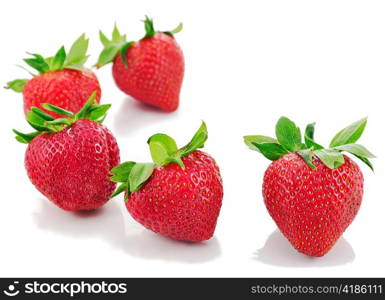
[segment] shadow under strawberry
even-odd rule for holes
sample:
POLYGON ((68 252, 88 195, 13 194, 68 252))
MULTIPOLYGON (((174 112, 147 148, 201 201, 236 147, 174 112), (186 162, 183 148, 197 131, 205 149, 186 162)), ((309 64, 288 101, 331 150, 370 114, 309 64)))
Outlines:
POLYGON ((270 235, 262 248, 257 250, 253 257, 256 260, 265 264, 276 266, 304 268, 305 267, 329 267, 347 264, 353 262, 355 258, 354 250, 347 240, 343 237, 340 238, 332 249, 323 258, 317 258, 305 256, 300 253, 293 248, 288 240, 277 230, 274 230, 270 235))
POLYGON ((158 108, 136 101, 132 98, 126 97, 119 108, 115 116, 114 121, 114 128, 117 133, 121 135, 127 135, 132 133, 139 128, 146 127, 154 123, 158 123, 164 121, 171 121, 169 120, 178 117, 178 111, 170 115, 169 114, 165 114, 158 108))
MULTIPOLYGON (((82 243, 90 243, 86 240, 95 239, 100 239, 105 242, 111 244, 111 248, 118 249, 131 256, 140 258, 189 263, 201 263, 218 258, 221 254, 221 249, 218 240, 214 237, 210 241, 199 243, 187 243, 180 242, 164 237, 160 237, 154 233, 150 232, 132 220, 127 220, 127 215, 124 205, 119 205, 113 201, 108 202, 106 205, 97 210, 91 211, 69 213, 61 210, 54 209, 53 204, 44 199, 40 199, 39 208, 34 214, 34 220, 37 226, 41 229, 64 235, 70 239, 75 239, 82 243)), ((84 251, 85 254, 89 249, 78 244, 77 251, 84 251)))

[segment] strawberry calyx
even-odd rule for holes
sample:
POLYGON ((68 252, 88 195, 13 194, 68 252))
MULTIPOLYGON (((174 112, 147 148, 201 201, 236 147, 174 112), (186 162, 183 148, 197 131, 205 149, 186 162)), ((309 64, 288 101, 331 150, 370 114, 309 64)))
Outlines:
POLYGON ((292 120, 282 116, 278 121, 275 128, 276 138, 259 135, 252 135, 244 136, 244 142, 251 149, 260 153, 270 160, 274 161, 290 153, 294 152, 301 156, 310 168, 315 169, 317 167, 313 164, 313 160, 316 156, 324 165, 331 169, 339 168, 345 161, 342 152, 346 151, 361 160, 373 170, 373 166, 369 159, 375 157, 369 150, 362 145, 355 143, 361 136, 367 124, 367 118, 361 119, 346 127, 337 133, 330 143, 329 148, 326 148, 314 141, 314 131, 315 123, 308 124, 305 130, 304 141, 302 141, 301 131, 292 120))
POLYGON ((35 131, 31 133, 23 133, 14 129, 12 130, 16 135, 15 139, 21 143, 27 144, 31 142, 35 137, 48 132, 58 132, 70 126, 80 119, 86 119, 100 123, 104 121, 107 112, 111 105, 111 104, 98 105, 96 101, 96 91, 91 94, 88 100, 79 112, 76 114, 54 105, 47 103, 42 104, 43 109, 65 116, 60 118, 55 118, 36 107, 32 107, 27 116, 27 121, 31 127, 35 129, 35 131))
POLYGON ((113 62, 114 58, 120 53, 123 63, 127 66, 126 54, 128 50, 134 43, 133 41, 127 42, 126 34, 122 35, 120 32, 116 24, 115 25, 112 34, 112 38, 108 39, 105 34, 101 31, 99 31, 99 36, 102 43, 104 47, 102 51, 99 56, 98 61, 95 65, 98 69, 99 68, 109 63, 113 62))
MULTIPOLYGON (((107 64, 112 63, 117 55, 121 56, 123 64, 128 67, 127 59, 126 55, 129 48, 135 44, 135 41, 128 41, 125 34, 122 35, 117 27, 116 23, 112 33, 112 38, 108 39, 106 35, 100 30, 99 33, 100 40, 104 47, 102 51, 99 56, 98 60, 95 66, 99 68, 107 64)), ((145 20, 143 20, 145 28, 145 35, 141 40, 152 37, 158 32, 154 29, 153 20, 145 16, 145 20)), ((181 31, 183 27, 181 22, 176 28, 171 31, 162 32, 171 36, 181 31)))
MULTIPOLYGON (((152 19, 147 16, 146 15, 144 20, 143 20, 145 27, 145 34, 142 40, 144 39, 153 37, 157 32, 154 28, 153 21, 153 19, 152 19)), ((174 36, 174 34, 179 33, 183 28, 183 23, 179 23, 177 27, 174 29, 170 31, 165 31, 161 32, 172 36, 174 36)))
MULTIPOLYGON (((42 55, 33 53, 26 53, 33 57, 24 59, 25 63, 39 73, 35 74, 22 67, 23 66, 18 66, 24 69, 33 77, 35 77, 44 73, 54 71, 58 71, 64 69, 71 69, 81 71, 85 71, 84 64, 88 58, 87 52, 89 41, 85 36, 83 33, 72 45, 67 55, 64 45, 56 52, 55 56, 49 57, 44 58, 42 55)), ((16 92, 22 92, 24 86, 28 81, 30 79, 17 79, 7 83, 5 87, 7 89, 11 89, 16 92)))
POLYGON ((150 137, 147 142, 149 146, 153 162, 149 163, 140 163, 129 161, 123 163, 115 167, 110 171, 113 176, 109 179, 120 184, 116 190, 111 196, 112 198, 125 191, 125 200, 127 201, 129 194, 138 191, 150 177, 157 166, 166 166, 172 163, 177 163, 183 170, 185 167, 181 157, 186 156, 198 149, 204 147, 204 144, 208 137, 208 134, 206 124, 203 122, 188 144, 178 149, 176 142, 169 135, 158 133, 150 137))
POLYGON ((181 148, 178 149, 176 142, 168 135, 159 133, 154 135, 149 138, 147 142, 149 146, 152 158, 154 163, 159 166, 165 166, 173 162, 178 164, 183 170, 185 167, 181 158, 191 153, 200 148, 203 148, 206 141, 208 137, 207 127, 204 121, 202 124, 194 135, 190 142, 181 148))

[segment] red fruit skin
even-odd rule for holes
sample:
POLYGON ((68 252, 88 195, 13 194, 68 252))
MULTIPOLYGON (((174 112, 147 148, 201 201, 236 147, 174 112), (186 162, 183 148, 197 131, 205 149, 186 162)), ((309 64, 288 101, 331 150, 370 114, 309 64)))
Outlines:
POLYGON ((167 112, 175 111, 178 107, 179 103, 179 96, 184 74, 184 57, 181 49, 172 36, 162 33, 156 33, 153 37, 140 40, 130 47, 126 54, 128 66, 124 65, 120 54, 115 57, 112 70, 114 79, 117 85, 121 90, 135 99, 150 105, 158 107, 167 112))
POLYGON ((213 235, 222 203, 223 193, 222 181, 218 167, 212 157, 201 151, 197 150, 182 159, 186 167, 184 171, 178 164, 173 163, 165 167, 157 167, 149 179, 140 190, 131 194, 126 203, 126 207, 134 219, 149 229, 164 236, 179 240, 195 242, 198 242, 210 239, 213 235))
POLYGON ((57 133, 45 133, 33 139, 28 146, 25 157, 25 165, 29 178, 38 190, 59 207, 65 210, 72 211, 96 209, 106 203, 117 185, 110 181, 110 169, 118 164, 120 160, 118 146, 115 139, 106 127, 98 123, 87 120, 79 120, 71 126, 57 133))
POLYGON ((336 169, 332 170, 327 167, 318 159, 314 159, 313 163, 318 169, 313 171, 297 153, 290 153, 272 163, 265 172, 263 184, 263 195, 265 204, 270 214, 283 234, 297 250, 309 256, 323 256, 330 250, 355 217, 360 207, 363 195, 363 176, 357 164, 344 154, 345 163, 336 169))
POLYGON ((24 113, 27 114, 33 106, 37 107, 56 118, 64 117, 60 115, 46 110, 41 107, 41 103, 49 103, 67 110, 76 113, 82 108, 94 91, 97 91, 96 101, 100 103, 101 91, 100 85, 96 76, 94 73, 88 70, 82 71, 67 69, 62 70, 47 72, 35 77, 27 82, 23 89, 24 105, 24 113))

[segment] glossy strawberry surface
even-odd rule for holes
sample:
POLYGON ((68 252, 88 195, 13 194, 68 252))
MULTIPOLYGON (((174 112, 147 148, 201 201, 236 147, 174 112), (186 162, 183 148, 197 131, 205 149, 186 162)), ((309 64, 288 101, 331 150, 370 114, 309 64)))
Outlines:
POLYGON ((29 143, 25 157, 25 164, 29 178, 39 191, 54 203, 63 209, 72 211, 79 210, 91 210, 99 207, 106 203, 117 185, 109 180, 110 169, 119 163, 119 149, 115 139, 106 127, 96 122, 81 119, 77 121, 72 125, 58 132, 52 133, 44 133, 36 137, 29 143))
POLYGON ((149 229, 155 232, 175 239, 196 242, 210 239, 213 235, 222 203, 223 191, 222 182, 218 167, 212 157, 201 151, 197 150, 187 156, 182 158, 185 167, 184 171, 176 162, 163 167, 163 166, 156 167, 150 178, 139 191, 131 193, 126 203, 126 207, 134 219, 149 229))
POLYGON ((80 110, 94 91, 97 91, 96 101, 100 103, 101 89, 98 80, 94 73, 90 71, 82 71, 67 69, 56 71, 52 71, 41 74, 33 78, 26 83, 23 89, 24 105, 24 113, 27 114, 33 106, 37 107, 56 118, 60 117, 60 115, 46 110, 41 107, 41 103, 49 103, 67 110, 76 113, 80 110))
POLYGON ((266 207, 282 233, 297 250, 311 256, 322 256, 327 253, 354 219, 359 209, 363 195, 363 176, 357 164, 344 154, 345 163, 334 170, 325 166, 317 157, 313 160, 316 170, 311 169, 297 153, 290 153, 271 163, 264 175, 263 188, 263 195, 266 207))
POLYGON ((129 48, 126 54, 127 66, 123 63, 121 55, 116 55, 113 65, 113 76, 117 85, 122 91, 136 99, 147 104, 158 107, 165 111, 170 112, 176 110, 179 104, 179 96, 184 74, 184 60, 182 51, 173 36, 164 33, 158 32, 153 37, 142 39, 129 48))

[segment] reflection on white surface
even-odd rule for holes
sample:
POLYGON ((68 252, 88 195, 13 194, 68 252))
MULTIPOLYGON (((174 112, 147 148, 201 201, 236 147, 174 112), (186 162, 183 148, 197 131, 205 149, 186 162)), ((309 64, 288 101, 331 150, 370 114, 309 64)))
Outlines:
POLYGON ((123 102, 118 111, 114 117, 114 131, 119 135, 124 136, 130 133, 135 132, 136 129, 157 122, 165 120, 169 121, 170 119, 178 114, 178 111, 173 112, 169 113, 163 111, 155 107, 147 105, 131 98, 130 97, 126 97, 123 102))
POLYGON ((269 236, 263 248, 259 249, 255 254, 254 258, 263 263, 276 266, 289 267, 327 267, 347 264, 354 260, 355 256, 353 249, 349 243, 342 236, 337 242, 331 250, 323 257, 309 257, 299 252, 292 247, 290 243, 281 233, 278 229, 269 236))
POLYGON ((89 212, 78 212, 74 213, 64 211, 56 207, 46 199, 41 199, 40 210, 34 214, 35 221, 39 228, 72 237, 81 239, 98 238, 102 239, 132 256, 147 259, 158 259, 167 261, 171 261, 191 263, 200 263, 212 260, 220 256, 221 252, 218 240, 214 237, 208 241, 200 243, 191 243, 178 241, 163 237, 145 229, 134 221, 126 210, 121 211, 117 203, 112 200, 104 206, 97 210, 89 212))

